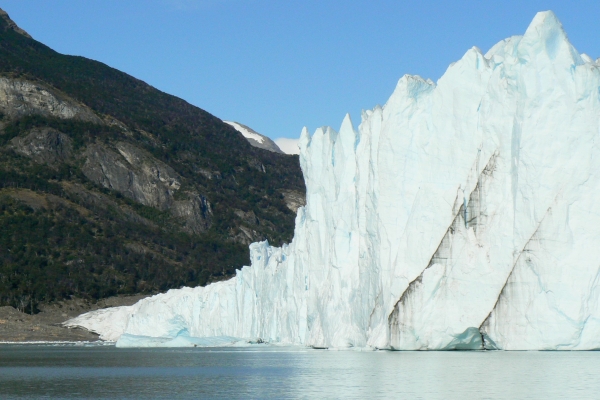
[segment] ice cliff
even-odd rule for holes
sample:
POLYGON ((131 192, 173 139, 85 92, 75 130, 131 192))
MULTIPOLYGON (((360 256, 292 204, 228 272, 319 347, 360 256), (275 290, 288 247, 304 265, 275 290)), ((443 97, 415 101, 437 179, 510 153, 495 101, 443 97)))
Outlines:
POLYGON ((388 349, 600 349, 600 65, 574 49, 553 12, 538 13, 524 35, 498 42, 485 56, 478 48, 469 49, 462 59, 451 65, 437 84, 416 76, 403 76, 386 105, 364 113, 357 131, 347 115, 338 133, 330 128, 318 129, 312 136, 304 129, 300 141, 300 160, 307 187, 307 205, 298 210, 293 242, 278 249, 265 242, 251 244, 251 267, 243 267, 233 279, 203 287, 179 289, 143 300, 132 306, 93 311, 68 322, 94 330, 121 346, 219 344, 239 338, 326 348, 366 347, 388 349))

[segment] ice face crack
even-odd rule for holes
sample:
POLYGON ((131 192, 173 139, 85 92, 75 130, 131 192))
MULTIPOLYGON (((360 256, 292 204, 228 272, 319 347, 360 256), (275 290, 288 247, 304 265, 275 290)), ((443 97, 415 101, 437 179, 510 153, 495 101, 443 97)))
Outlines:
MULTIPOLYGON (((454 219, 446 231, 440 243, 431 257, 425 268, 414 280, 410 282, 406 289, 394 306, 393 311, 388 315, 389 341, 391 349, 403 348, 403 340, 400 336, 402 331, 412 329, 410 322, 402 321, 401 306, 410 307, 405 304, 408 298, 417 291, 423 283, 423 277, 427 270, 435 265, 443 265, 444 270, 452 258, 452 250, 453 236, 456 232, 464 227, 467 231, 471 228, 475 234, 478 223, 482 223, 482 211, 481 207, 483 186, 487 179, 491 179, 499 152, 495 151, 490 157, 484 168, 477 176, 477 183, 469 195, 469 203, 465 199, 459 209, 454 215, 454 219), (466 223, 467 209, 471 209, 471 224, 466 223)), ((464 332, 456 336, 470 341, 473 346, 471 327, 464 332)), ((461 346, 461 340, 453 340, 454 349, 461 346)), ((439 290, 439 282, 434 289, 434 293, 439 290)), ((480 150, 477 154, 477 164, 479 160, 480 150)), ((459 195, 454 202, 458 203, 459 195)), ((408 312, 415 313, 415 309, 408 312)), ((416 348, 420 347, 415 344, 416 348)))
POLYGON ((505 282, 497 297, 496 301, 494 305, 485 319, 481 324, 478 329, 481 335, 483 348, 489 350, 498 348, 492 340, 488 338, 485 331, 485 327, 497 306, 502 296, 519 261, 522 255, 527 252, 527 248, 531 242, 535 239, 541 226, 545 219, 551 212, 551 208, 548 209, 538 224, 534 232, 529 238, 525 244, 522 249, 517 255, 509 274, 506 278, 505 282), (491 344, 486 345, 486 341, 491 344))

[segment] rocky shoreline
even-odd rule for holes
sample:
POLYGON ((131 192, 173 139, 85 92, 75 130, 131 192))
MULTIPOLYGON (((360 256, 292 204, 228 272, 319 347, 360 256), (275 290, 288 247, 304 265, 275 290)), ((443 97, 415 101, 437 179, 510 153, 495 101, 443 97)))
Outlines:
POLYGON ((75 298, 46 305, 40 306, 41 311, 33 315, 22 312, 12 307, 0 307, 0 343, 64 342, 91 342, 99 340, 99 335, 81 328, 69 328, 62 326, 63 322, 89 311, 110 307, 131 305, 147 295, 134 295, 132 296, 117 296, 101 300, 95 303, 82 299, 75 298))

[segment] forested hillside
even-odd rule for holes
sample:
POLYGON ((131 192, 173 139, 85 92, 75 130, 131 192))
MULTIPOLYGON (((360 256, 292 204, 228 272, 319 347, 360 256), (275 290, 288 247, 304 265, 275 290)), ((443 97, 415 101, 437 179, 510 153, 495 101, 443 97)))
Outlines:
POLYGON ((0 25, 0 305, 9 305, 34 313, 38 304, 72 296, 98 299, 118 294, 153 293, 186 285, 201 285, 231 276, 237 268, 248 263, 248 243, 268 239, 270 243, 279 244, 292 239, 295 213, 294 199, 304 195, 304 185, 297 156, 278 154, 250 146, 240 133, 211 114, 102 63, 81 57, 62 55, 31 38, 2 13, 0 25))

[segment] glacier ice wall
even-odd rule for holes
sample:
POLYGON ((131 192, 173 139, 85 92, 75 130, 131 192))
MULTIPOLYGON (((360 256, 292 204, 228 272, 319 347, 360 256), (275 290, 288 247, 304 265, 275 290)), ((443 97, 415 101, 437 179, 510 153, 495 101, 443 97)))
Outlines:
POLYGON ((414 76, 403 76, 386 105, 364 112, 357 131, 347 115, 338 133, 330 128, 319 128, 312 136, 304 129, 300 141, 300 160, 307 188, 307 205, 298 211, 293 242, 278 249, 265 242, 251 244, 251 267, 243 267, 233 279, 204 287, 179 289, 145 299, 134 305, 91 312, 67 323, 100 332, 105 339, 119 340, 118 345, 187 345, 200 343, 201 338, 241 338, 325 348, 366 347, 392 349, 600 349, 600 63, 575 51, 553 12, 538 13, 524 35, 498 42, 486 55, 474 47, 450 67, 437 83, 414 76))

